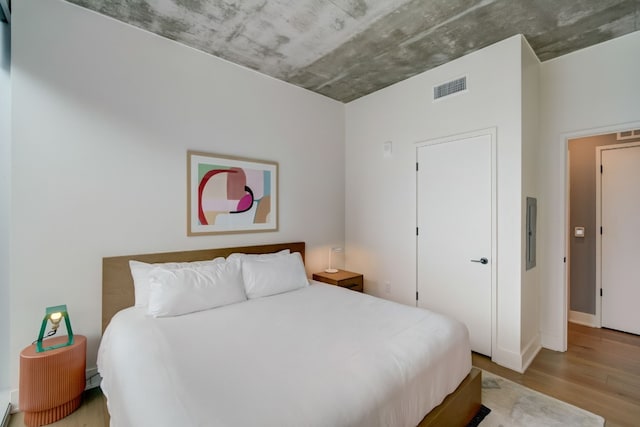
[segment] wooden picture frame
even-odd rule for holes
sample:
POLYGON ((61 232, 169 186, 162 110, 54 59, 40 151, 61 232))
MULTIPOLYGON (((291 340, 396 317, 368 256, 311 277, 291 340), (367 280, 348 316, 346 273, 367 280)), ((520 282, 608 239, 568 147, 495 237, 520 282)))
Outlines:
POLYGON ((189 150, 187 154, 187 236, 219 234, 278 231, 278 164, 274 162, 219 155, 189 150))

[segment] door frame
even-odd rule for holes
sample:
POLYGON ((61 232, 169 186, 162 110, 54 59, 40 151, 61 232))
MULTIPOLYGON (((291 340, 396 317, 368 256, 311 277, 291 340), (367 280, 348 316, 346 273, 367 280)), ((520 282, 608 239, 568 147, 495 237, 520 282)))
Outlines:
MULTIPOLYGON (((625 143, 610 145, 596 147, 596 227, 602 226, 602 174, 600 173, 601 157, 603 151, 615 149, 622 149, 636 147, 640 147, 640 142, 625 143)), ((596 232, 596 282, 595 290, 596 294, 595 315, 595 319, 596 327, 602 328, 602 299, 600 294, 600 290, 602 286, 602 234, 596 232)))
MULTIPOLYGON (((564 291, 562 294, 564 300, 561 305, 562 309, 562 333, 561 340, 562 348, 558 349, 560 351, 567 351, 568 345, 568 324, 570 307, 569 292, 570 288, 569 277, 570 241, 569 236, 571 232, 570 227, 569 215, 570 203, 569 185, 570 181, 569 152, 569 140, 614 133, 630 129, 636 129, 640 128, 640 121, 621 123, 586 129, 569 132, 563 132, 560 134, 563 140, 564 166, 564 195, 563 199, 564 203, 564 225, 563 242, 564 256, 567 260, 564 264, 564 272, 563 276, 564 284, 564 291)), ((595 307, 599 306, 598 300, 595 307)), ((544 309, 541 308, 541 316, 544 309)))
MULTIPOLYGON (((498 260, 497 241, 497 126, 488 128, 419 141, 415 143, 415 159, 417 164, 419 155, 418 150, 422 147, 450 142, 477 137, 486 136, 490 136, 491 142, 491 234, 491 316, 491 352, 493 358, 497 350, 497 265, 498 260)), ((416 236, 415 246, 416 260, 415 270, 416 284, 415 282, 416 293, 418 290, 418 236, 416 236)), ((416 172, 416 216, 416 228, 418 225, 418 178, 416 172)), ((418 306, 418 300, 414 303, 418 306)))

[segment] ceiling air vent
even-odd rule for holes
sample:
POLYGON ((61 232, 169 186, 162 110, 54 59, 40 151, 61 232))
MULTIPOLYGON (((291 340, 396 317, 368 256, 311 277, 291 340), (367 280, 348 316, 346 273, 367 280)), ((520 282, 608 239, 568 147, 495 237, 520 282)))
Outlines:
POLYGON ((467 90, 467 80, 466 76, 462 77, 434 87, 433 89, 434 101, 444 97, 457 93, 462 92, 467 90))
POLYGON ((637 130, 631 130, 619 132, 617 134, 617 140, 623 140, 640 138, 640 129, 635 129, 637 130))

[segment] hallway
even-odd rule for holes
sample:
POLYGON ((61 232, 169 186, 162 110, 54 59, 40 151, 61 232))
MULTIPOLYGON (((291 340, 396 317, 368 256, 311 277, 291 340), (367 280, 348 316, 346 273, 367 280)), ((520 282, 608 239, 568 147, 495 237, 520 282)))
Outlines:
POLYGON ((473 353, 473 365, 541 392, 605 417, 607 427, 628 427, 640 425, 640 336, 620 332, 607 329, 600 329, 569 323, 568 332, 568 351, 563 353, 542 349, 524 375, 520 374, 492 363, 487 357, 473 353))

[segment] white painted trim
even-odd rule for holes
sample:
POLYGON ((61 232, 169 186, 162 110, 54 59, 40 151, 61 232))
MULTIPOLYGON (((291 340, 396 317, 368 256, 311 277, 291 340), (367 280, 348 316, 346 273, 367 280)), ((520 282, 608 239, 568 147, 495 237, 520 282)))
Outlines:
MULTIPOLYGON (((564 276, 563 280, 565 285, 564 292, 564 296, 565 300, 563 305, 562 322, 563 326, 562 337, 562 341, 559 350, 563 352, 567 351, 568 347, 568 333, 567 328, 569 307, 570 303, 570 240, 567 235, 570 225, 570 203, 567 202, 565 211, 564 226, 565 231, 564 236, 564 276)), ((565 201, 570 201, 570 153, 568 147, 568 140, 566 140, 565 155, 565 167, 566 171, 565 176, 565 201)))
POLYGON ((491 360, 495 363, 502 366, 510 369, 520 373, 524 373, 522 364, 523 360, 522 354, 510 351, 496 346, 497 347, 494 351, 494 353, 491 360))
MULTIPOLYGON (((569 241, 568 236, 570 232, 568 218, 568 214, 570 202, 567 190, 567 183, 570 178, 570 171, 567 161, 569 145, 569 140, 585 137, 616 133, 622 129, 636 128, 640 127, 640 121, 620 123, 601 127, 560 133, 564 143, 565 169, 564 173, 565 181, 564 207, 565 215, 565 219, 563 239, 564 239, 565 254, 568 258, 568 247, 569 241)), ((567 265, 565 262, 565 270, 564 281, 565 291, 563 296, 565 300, 561 304, 563 314, 562 337, 552 337, 543 335, 543 342, 545 347, 554 349, 557 348, 561 351, 567 351, 567 346, 569 299, 569 285, 567 273, 567 265), (561 342, 558 342, 557 338, 561 338, 561 342), (554 344, 561 344, 560 346, 552 345, 554 344)), ((596 311, 599 313, 598 303, 596 303, 596 311)), ((595 289, 600 289, 597 285, 595 289)), ((597 269, 597 278, 599 272, 597 269)), ((596 269, 598 265, 596 261, 596 269)))
POLYGON ((10 397, 11 413, 15 413, 18 412, 19 408, 19 389, 15 389, 10 391, 10 397))
POLYGON ((494 357, 492 357, 492 361, 500 365, 520 373, 524 373, 528 368, 542 348, 541 341, 541 334, 536 334, 527 344, 522 352, 520 353, 513 352, 499 348, 495 352, 494 357))
POLYGON ((525 372, 533 361, 541 349, 541 338, 540 334, 536 334, 525 347, 522 353, 522 360, 521 364, 523 373, 525 372))
MULTIPOLYGON (((566 345, 566 338, 563 342, 563 337, 561 336, 542 333, 541 336, 541 343, 543 347, 554 351, 566 351, 566 348, 563 350, 563 345, 566 345)), ((566 326, 565 329, 566 331, 566 326)))
POLYGON ((98 372, 97 368, 91 368, 86 370, 86 385, 85 390, 93 389, 94 388, 99 387, 102 379, 98 372))
POLYGON ((498 210, 497 189, 497 126, 486 130, 491 136, 491 143, 492 151, 491 155, 492 163, 492 188, 491 192, 492 216, 492 230, 491 234, 492 238, 492 255, 491 282, 492 296, 491 300, 492 322, 492 354, 497 346, 498 340, 498 317, 497 313, 498 309, 497 301, 498 289, 497 275, 498 253, 498 225, 497 214, 498 210))
MULTIPOLYGON (((596 179, 596 229, 602 225, 602 175, 600 172, 600 166, 602 163, 602 152, 607 150, 628 148, 640 146, 640 142, 630 142, 596 147, 596 163, 595 167, 596 179)), ((596 231, 596 282, 595 291, 596 297, 595 312, 595 327, 602 327, 602 299, 600 293, 602 286, 602 235, 596 231)))
POLYGON ((6 408, 0 408, 0 414, 2 410, 4 413, 1 420, 0 421, 0 427, 8 427, 11 416, 11 404, 9 403, 6 408))
POLYGON ((600 328, 600 324, 597 320, 596 315, 592 314, 575 311, 569 311, 569 322, 587 326, 596 328, 600 328))
MULTIPOLYGON (((601 303, 600 290, 602 286, 601 275, 601 262, 602 258, 601 235, 597 230, 596 233, 596 247, 595 262, 596 266, 595 281, 595 314, 592 320, 595 324, 596 327, 602 327, 602 322, 601 303)), ((595 154, 596 158, 595 164, 596 172, 596 230, 600 227, 602 223, 601 213, 601 186, 602 184, 600 171, 601 161, 601 152, 597 146, 595 154)))
POLYGON ((414 143, 416 149, 420 147, 439 144, 466 139, 468 139, 488 135, 492 135, 492 140, 496 139, 497 127, 489 127, 491 128, 486 128, 439 137, 434 138, 425 140, 421 140, 414 143))
MULTIPOLYGON (((492 360, 495 362, 494 358, 497 348, 497 262, 498 258, 497 245, 497 127, 486 128, 427 140, 415 142, 416 156, 416 162, 418 157, 418 149, 421 147, 489 135, 491 138, 491 170, 492 189, 491 193, 492 215, 492 230, 491 234, 492 238, 491 269, 491 290, 492 294, 491 301, 491 337, 492 360)), ((416 270, 415 274, 416 280, 415 287, 418 292, 418 264, 416 259, 416 270)), ((418 252, 418 241, 416 237, 416 255, 418 252)), ((418 217, 416 202, 416 222, 418 217)), ((417 191, 417 182, 416 184, 416 193, 417 191)), ((418 198, 417 192, 415 197, 418 198)))

